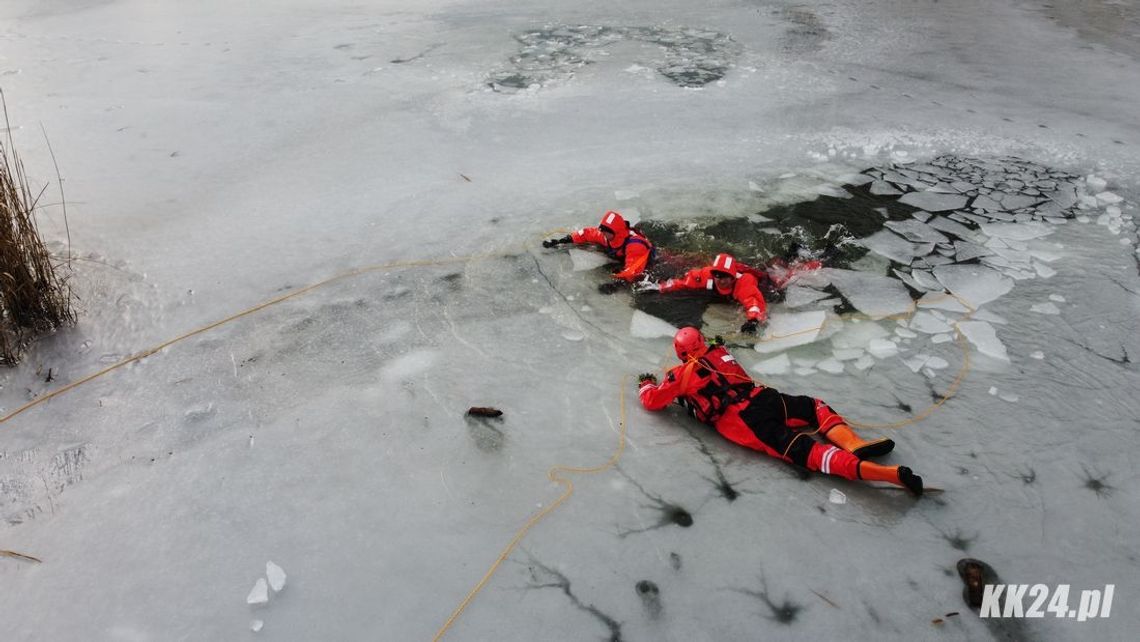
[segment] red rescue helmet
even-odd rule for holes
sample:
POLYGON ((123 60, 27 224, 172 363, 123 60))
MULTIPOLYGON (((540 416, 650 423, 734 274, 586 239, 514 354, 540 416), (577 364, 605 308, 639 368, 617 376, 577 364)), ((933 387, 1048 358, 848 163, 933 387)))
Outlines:
POLYGON ((674 340, 674 346, 677 356, 683 361, 700 358, 707 352, 708 347, 704 337, 698 329, 692 326, 681 328, 676 334, 674 340))
POLYGON ((607 211, 603 216, 599 225, 601 231, 610 231, 614 236, 610 243, 611 247, 618 247, 624 242, 629 233, 629 227, 627 221, 623 218, 621 214, 615 211, 607 211))
POLYGON ((737 261, 732 255, 723 253, 715 256, 712 266, 712 272, 725 274, 736 277, 737 273, 737 261))

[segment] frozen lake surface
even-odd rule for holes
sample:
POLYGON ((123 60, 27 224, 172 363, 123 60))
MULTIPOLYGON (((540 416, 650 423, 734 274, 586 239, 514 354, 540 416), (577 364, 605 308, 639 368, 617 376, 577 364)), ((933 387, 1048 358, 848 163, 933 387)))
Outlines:
POLYGON ((0 76, 15 142, 35 183, 56 180, 40 126, 49 133, 67 193, 67 223, 51 188, 39 222, 46 241, 71 264, 80 323, 35 345, 19 367, 0 372, 0 549, 41 559, 0 556, 0 636, 5 640, 338 639, 575 640, 901 639, 1134 640, 1140 591, 1140 504, 1132 445, 1140 414, 1140 286, 1136 226, 1140 163, 1140 13, 1121 2, 775 2, 479 3, 221 2, 10 0, 0 7, 0 76), (756 349, 735 340, 734 354, 755 377, 786 392, 822 397, 870 436, 889 435, 899 446, 885 462, 907 464, 942 491, 917 500, 902 492, 811 474, 735 446, 678 412, 645 413, 636 401, 636 373, 673 366, 671 330, 682 319, 730 335, 743 320, 737 308, 660 295, 598 294, 607 272, 590 254, 542 249, 539 240, 596 222, 608 208, 648 225, 676 255, 695 261, 727 248, 752 261, 799 246, 812 257, 835 245, 840 259, 793 281, 756 349), (987 561, 1005 583, 1071 585, 1073 593, 1116 585, 1109 618, 981 619, 965 605, 955 563, 964 556, 987 561), (465 416, 472 405, 501 408, 500 418, 465 416))

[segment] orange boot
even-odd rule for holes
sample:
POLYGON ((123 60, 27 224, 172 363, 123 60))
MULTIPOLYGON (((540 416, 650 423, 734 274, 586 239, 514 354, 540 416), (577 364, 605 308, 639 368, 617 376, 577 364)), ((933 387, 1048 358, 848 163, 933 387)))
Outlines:
POLYGON ((921 496, 923 492, 923 485, 922 478, 914 473, 908 466, 886 466, 867 461, 862 461, 858 463, 857 474, 860 479, 871 481, 885 481, 905 488, 917 496, 921 496))
POLYGON ((861 439, 848 425, 840 423, 831 427, 824 435, 831 442, 861 459, 866 459, 885 455, 892 451, 895 444, 890 438, 881 438, 868 441, 861 439))

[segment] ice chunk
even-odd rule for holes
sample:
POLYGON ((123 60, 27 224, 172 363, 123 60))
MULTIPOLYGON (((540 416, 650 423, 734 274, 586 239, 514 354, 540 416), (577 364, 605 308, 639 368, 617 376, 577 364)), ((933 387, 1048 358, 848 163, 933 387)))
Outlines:
POLYGON ((261 620, 252 620, 250 627, 251 631, 256 632, 260 632, 264 626, 264 622, 261 620))
POLYGON ((1086 177, 1086 183, 1090 192, 1095 193, 1103 191, 1107 186, 1107 180, 1092 174, 1091 174, 1086 177))
POLYGON ((1037 261, 1033 261, 1032 265, 1038 276, 1044 279, 1050 278, 1056 275, 1056 270, 1045 264, 1037 261))
POLYGON ((980 228, 984 233, 992 238, 1008 239, 1018 241, 1026 241, 1047 236, 1055 232, 1055 226, 1045 223, 1031 221, 1024 223, 1003 223, 981 224, 980 228))
POLYGON ((838 360, 834 358, 828 358, 819 362, 816 366, 819 370, 832 374, 838 374, 844 372, 844 365, 838 360))
POLYGON ((986 310, 978 310, 971 314, 970 316, 972 320, 986 321, 990 323, 1005 325, 1009 323, 1005 318, 986 310))
POLYGON ((898 201, 916 208, 932 212, 938 212, 959 209, 967 204, 968 198, 958 194, 948 194, 926 191, 921 192, 911 192, 901 197, 898 201))
POLYGON ((853 271, 824 268, 833 285, 839 290, 840 294, 852 304, 855 308, 874 319, 905 313, 913 309, 913 303, 905 287, 898 280, 883 276, 853 271))
POLYGON ((800 376, 809 376, 815 374, 816 370, 814 368, 806 367, 799 367, 794 369, 794 373, 800 376))
POLYGON ((793 347, 810 343, 816 340, 824 324, 827 314, 821 310, 807 312, 776 314, 771 315, 769 324, 761 340, 756 344, 755 349, 761 353, 771 353, 781 351, 793 347))
POLYGON ((929 290, 921 284, 909 274, 896 269, 892 269, 892 273, 900 279, 905 284, 916 291, 925 292, 929 290))
POLYGON ((1032 312, 1049 315, 1058 315, 1060 312, 1056 305, 1051 302, 1033 304, 1030 309, 1032 312))
POLYGON ((609 258, 602 253, 574 248, 568 250, 572 262, 572 266, 573 271, 582 271, 591 270, 611 262, 609 258))
POLYGON ((948 238, 940 232, 929 225, 918 220, 910 219, 899 221, 889 221, 884 224, 886 227, 901 235, 907 240, 918 243, 938 243, 949 242, 948 238))
POLYGON ((974 243, 984 243, 984 236, 970 229, 964 225, 958 222, 942 216, 938 216, 928 221, 927 224, 934 229, 953 235, 961 239, 974 243))
POLYGON ((861 348, 834 348, 832 352, 834 359, 841 361, 845 361, 857 359, 865 354, 865 350, 861 348))
MULTIPOLYGON (((1002 206, 996 201, 985 195, 981 195, 975 198, 971 206, 976 211, 980 210, 991 212, 1001 210, 1002 206)), ((974 217, 969 217, 973 220, 974 217)))
POLYGON ((247 596, 247 604, 254 605, 268 603, 268 590, 265 578, 259 578, 247 596))
POLYGON ((992 250, 980 245, 974 243, 962 241, 954 241, 955 254, 955 258, 957 262, 964 262, 969 261, 975 258, 987 256, 993 254, 992 250))
POLYGON ((789 285, 785 291, 785 296, 784 305, 789 308, 795 308, 800 307, 821 299, 828 297, 828 293, 809 288, 796 285, 789 285))
POLYGON ((869 188, 872 195, 881 196, 891 196, 903 193, 887 182, 879 180, 874 180, 869 188))
POLYGON ((876 323, 864 321, 846 324, 840 332, 830 339, 834 349, 864 349, 873 339, 885 338, 890 335, 887 331, 876 323))
POLYGON ((847 499, 846 495, 842 492, 837 489, 830 489, 829 498, 829 502, 832 503, 841 505, 846 503, 847 499))
POLYGON ((931 336, 931 342, 934 344, 938 344, 952 341, 953 337, 947 333, 943 333, 931 336))
POLYGON ((945 322, 939 319, 929 312, 923 311, 918 311, 910 320, 910 329, 927 334, 933 334, 948 333, 952 332, 951 326, 945 322))
POLYGON ((1008 393, 999 393, 999 398, 1007 402, 1015 403, 1020 399, 1016 394, 1008 393))
POLYGON ((907 328, 901 327, 895 328, 895 334, 902 338, 911 339, 915 338, 919 335, 907 328))
POLYGON ((881 359, 896 355, 898 352, 898 346, 894 343, 885 339, 872 339, 866 348, 870 355, 876 358, 881 359))
POLYGON ((917 373, 926 363, 929 358, 929 355, 917 355, 903 360, 904 363, 912 372, 917 373))
POLYGON ((937 370, 938 369, 943 369, 949 366, 949 362, 942 358, 935 356, 931 356, 926 362, 926 367, 937 370))
POLYGON ((958 324, 959 329, 981 354, 1009 363, 1008 355, 1004 345, 997 336, 992 326, 984 321, 963 321, 958 324))
POLYGON ((1013 280, 990 268, 978 265, 946 265, 937 267, 933 271, 935 278, 952 293, 962 300, 962 302, 972 308, 976 308, 1005 294, 1013 287, 1013 280))
POLYGON ((862 371, 874 365, 874 357, 865 354, 853 362, 854 367, 858 370, 862 371))
POLYGON ((637 338, 644 338, 673 337, 676 333, 678 329, 664 320, 646 313, 639 310, 635 310, 631 318, 630 325, 630 335, 637 338))
POLYGON ((1096 199, 1099 204, 1106 205, 1111 205, 1119 203, 1123 201, 1123 198, 1112 192, 1105 191, 1096 194, 1096 199))
POLYGON ((272 561, 268 561, 266 565, 266 575, 268 579, 269 585, 275 593, 282 591, 286 583, 287 576, 283 569, 272 561))
POLYGON ((1043 351, 1038 350, 1038 351, 1031 352, 1029 356, 1034 359, 1040 360, 1044 359, 1045 355, 1043 351))
POLYGON ((999 390, 995 387, 991 386, 988 391, 989 395, 996 396, 999 390))
POLYGON ((933 250, 933 243, 913 243, 902 238, 889 230, 880 230, 874 234, 858 241, 859 244, 884 257, 907 266, 916 257, 925 256, 933 250))
POLYGON ((561 336, 568 341, 577 342, 581 341, 585 339, 585 335, 582 331, 575 329, 566 329, 561 332, 561 336))
POLYGON ((760 375, 782 375, 787 373, 791 368, 791 361, 786 353, 782 353, 778 356, 760 361, 751 368, 755 372, 760 375))
POLYGON ((1061 303, 1066 302, 1065 297, 1059 294, 1053 293, 1055 294, 1050 294, 1048 298, 1052 301, 1061 303))

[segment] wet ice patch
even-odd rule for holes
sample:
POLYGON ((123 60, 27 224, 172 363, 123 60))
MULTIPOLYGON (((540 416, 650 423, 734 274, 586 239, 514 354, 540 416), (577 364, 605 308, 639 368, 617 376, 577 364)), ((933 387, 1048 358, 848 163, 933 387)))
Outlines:
POLYGON ((625 42, 643 45, 627 69, 639 74, 644 67, 650 67, 675 85, 685 88, 699 88, 723 78, 734 66, 743 48, 726 34, 711 30, 677 27, 617 27, 590 25, 561 25, 527 31, 513 36, 520 46, 504 68, 490 74, 485 84, 493 91, 507 93, 539 89, 552 83, 568 80, 580 69, 608 56, 614 43, 625 42))
POLYGON ((433 350, 415 350, 394 359, 383 367, 380 372, 381 379, 391 382, 409 380, 428 371, 439 358, 439 353, 433 350))

